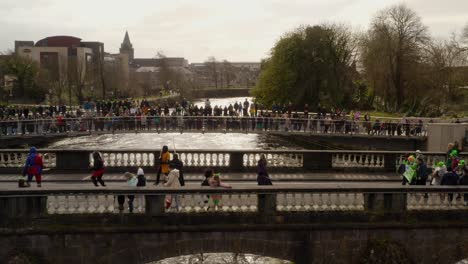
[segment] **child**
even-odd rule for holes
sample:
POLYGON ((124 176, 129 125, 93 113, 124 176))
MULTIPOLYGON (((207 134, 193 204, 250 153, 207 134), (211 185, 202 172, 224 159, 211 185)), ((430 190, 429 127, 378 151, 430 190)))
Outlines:
MULTIPOLYGON (((126 172, 124 175, 126 180, 127 186, 132 187, 136 187, 138 182, 138 181, 137 177, 133 174, 129 172, 126 172)), ((121 212, 123 212, 124 208, 125 197, 124 195, 120 195, 118 196, 119 210, 121 212)), ((135 196, 133 195, 129 195, 127 196, 128 198, 129 212, 132 213, 134 208, 133 203, 135 196)))
POLYGON ((146 186, 146 180, 143 169, 142 168, 138 168, 137 173, 137 178, 138 182, 137 185, 138 187, 142 187, 146 186))
MULTIPOLYGON (((220 175, 221 174, 217 173, 209 180, 210 187, 217 188, 232 188, 232 187, 228 185, 221 182, 220 179, 220 175)), ((217 194, 213 194, 212 193, 211 198, 215 207, 215 209, 217 209, 220 203, 222 196, 223 195, 217 194)))
POLYGON ((98 186, 98 181, 102 186, 106 186, 103 180, 102 179, 104 172, 104 164, 102 159, 99 153, 98 152, 94 152, 93 155, 94 162, 93 163, 92 169, 93 173, 91 178, 93 183, 97 188, 98 186))

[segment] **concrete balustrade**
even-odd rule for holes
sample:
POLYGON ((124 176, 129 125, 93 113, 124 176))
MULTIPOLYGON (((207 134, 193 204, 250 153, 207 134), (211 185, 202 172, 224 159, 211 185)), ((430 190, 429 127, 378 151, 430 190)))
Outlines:
POLYGON ((152 216, 161 216, 167 214, 223 213, 227 212, 240 214, 251 213, 270 215, 279 213, 306 212, 349 211, 358 211, 384 213, 403 213, 409 210, 434 210, 438 211, 457 210, 468 210, 468 188, 462 186, 450 187, 413 187, 357 188, 315 187, 311 188, 299 187, 275 187, 269 186, 229 189, 223 189, 203 187, 172 189, 157 188, 153 189, 115 188, 99 189, 69 189, 65 190, 49 189, 37 189, 24 191, 20 189, 0 191, 0 215, 2 219, 46 217, 50 215, 61 214, 109 214, 120 213, 116 197, 120 195, 135 195, 135 214, 142 214, 152 216), (168 197, 173 197, 173 206, 165 209, 165 202, 168 197), (219 204, 215 204, 210 200, 216 195, 219 199, 219 204))
MULTIPOLYGON (((189 172, 202 172, 207 168, 213 168, 218 171, 225 172, 255 172, 257 164, 261 154, 266 154, 269 169, 276 172, 280 171, 289 172, 299 171, 304 172, 316 171, 381 172, 394 172, 406 157, 409 152, 397 151, 381 151, 311 150, 186 150, 182 149, 176 151, 184 164, 184 171, 189 172)), ((92 152, 97 151, 101 153, 106 167, 106 172, 124 172, 129 170, 134 171, 138 166, 151 171, 159 166, 159 150, 118 149, 114 150, 76 150, 42 149, 38 151, 44 158, 45 166, 50 172, 77 173, 88 172, 88 168, 93 163, 92 152)), ((28 153, 28 149, 2 149, 0 153, 0 173, 20 173, 28 153)), ((442 152, 422 152, 429 167, 439 161, 445 161, 446 154, 442 152)), ((468 153, 461 153, 460 156, 463 160, 468 158, 468 153)))

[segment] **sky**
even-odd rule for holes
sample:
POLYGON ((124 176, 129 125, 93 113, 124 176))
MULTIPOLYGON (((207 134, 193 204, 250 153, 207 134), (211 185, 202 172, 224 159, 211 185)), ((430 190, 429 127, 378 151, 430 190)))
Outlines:
POLYGON ((268 56, 271 49, 282 34, 303 25, 311 25, 332 22, 349 24, 354 30, 366 30, 372 18, 379 10, 400 3, 404 3, 420 15, 424 24, 428 26, 432 36, 436 38, 448 38, 452 32, 461 30, 468 22, 468 0, 280 0, 98 0, 0 0, 0 52, 14 49, 14 40, 28 40, 37 41, 47 36, 62 35, 76 36, 86 41, 99 41, 104 43, 106 52, 117 53, 127 29, 135 51, 135 57, 143 58, 152 57, 161 52, 170 57, 184 57, 191 62, 202 62, 212 55, 218 60, 241 61, 258 61, 268 56))

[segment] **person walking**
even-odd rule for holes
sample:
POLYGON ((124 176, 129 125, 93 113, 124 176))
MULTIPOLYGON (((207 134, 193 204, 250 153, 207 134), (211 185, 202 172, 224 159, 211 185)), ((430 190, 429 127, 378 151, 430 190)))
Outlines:
POLYGON ((416 177, 416 185, 426 185, 427 179, 428 178, 427 167, 423 160, 422 156, 418 156, 417 158, 416 177))
POLYGON ((91 169, 93 172, 91 178, 92 181, 95 186, 97 187, 99 186, 98 183, 102 184, 100 185, 102 186, 106 186, 102 178, 105 170, 104 163, 101 156, 98 152, 93 152, 93 161, 94 159, 93 165, 91 168, 91 169))
MULTIPOLYGON (((129 172, 125 172, 124 176, 125 176, 127 186, 132 187, 136 187, 138 183, 138 181, 137 177, 133 174, 129 172)), ((133 213, 134 207, 133 203, 134 201, 135 195, 127 195, 128 201, 128 209, 130 213, 133 213)), ((116 198, 118 199, 119 209, 119 210, 121 214, 124 210, 125 197, 124 195, 120 195, 116 198)))
POLYGON ((139 169, 138 167, 137 174, 137 185, 138 187, 142 187, 146 186, 146 180, 143 169, 140 167, 139 169))
MULTIPOLYGON (((163 184, 164 187, 171 188, 178 188, 182 185, 180 185, 179 177, 180 175, 179 170, 176 169, 173 163, 170 163, 169 166, 170 171, 167 177, 167 181, 163 184)), ((166 196, 165 205, 166 209, 175 208, 176 211, 180 210, 179 209, 179 202, 178 195, 174 194, 169 194, 167 195, 166 196)))
POLYGON ((258 185, 272 185, 272 182, 267 172, 266 165, 267 167, 267 162, 266 158, 264 154, 261 154, 260 158, 257 165, 258 174, 257 177, 257 181, 258 185))
POLYGON ((169 168, 170 154, 168 150, 168 146, 163 146, 162 150, 161 151, 159 159, 160 163, 158 169, 155 185, 158 185, 160 181, 160 178, 161 174, 165 175, 164 178, 165 179, 169 172, 169 168))
MULTIPOLYGON (((221 182, 219 173, 216 173, 209 181, 209 183, 210 187, 215 188, 232 188, 231 186, 221 182)), ((222 195, 220 194, 212 194, 211 197, 212 200, 214 205, 215 210, 217 210, 221 202, 222 195)))
POLYGON ((170 162, 172 165, 173 163, 174 168, 178 170, 179 172, 179 181, 181 186, 185 186, 185 183, 183 173, 183 163, 179 158, 178 154, 173 154, 173 158, 170 162))
POLYGON ((37 153, 37 149, 35 147, 31 147, 23 170, 23 176, 27 176, 27 182, 26 186, 29 187, 32 180, 34 176, 37 184, 37 187, 41 187, 42 180, 43 160, 41 156, 37 153))

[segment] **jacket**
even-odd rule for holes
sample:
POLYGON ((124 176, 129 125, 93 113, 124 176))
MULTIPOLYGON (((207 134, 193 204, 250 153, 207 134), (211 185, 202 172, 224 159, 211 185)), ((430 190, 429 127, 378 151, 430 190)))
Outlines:
POLYGON ((173 171, 170 171, 168 176, 167 177, 167 181, 168 182, 164 183, 164 187, 175 188, 179 187, 181 186, 179 180, 179 170, 175 169, 171 170, 173 171))
POLYGON ((172 165, 173 163, 174 168, 178 170, 179 172, 179 181, 181 186, 185 186, 184 176, 183 175, 183 162, 179 159, 173 159, 171 162, 172 165))
POLYGON ((451 172, 447 172, 442 178, 441 181, 441 185, 458 185, 458 177, 456 173, 451 172))
POLYGON ((25 166, 23 171, 23 175, 38 175, 42 174, 43 165, 43 161, 42 157, 38 154, 36 148, 32 147, 28 156, 26 160, 25 166))

